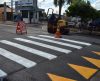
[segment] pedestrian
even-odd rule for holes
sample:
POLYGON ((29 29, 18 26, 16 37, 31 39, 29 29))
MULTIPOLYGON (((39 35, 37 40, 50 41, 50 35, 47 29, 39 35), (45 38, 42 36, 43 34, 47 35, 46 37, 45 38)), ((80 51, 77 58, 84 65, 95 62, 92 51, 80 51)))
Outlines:
POLYGON ((22 18, 21 14, 18 14, 16 17, 16 21, 18 22, 23 21, 23 16, 22 18))
POLYGON ((81 32, 81 22, 79 20, 76 25, 77 29, 78 27, 78 32, 81 32))

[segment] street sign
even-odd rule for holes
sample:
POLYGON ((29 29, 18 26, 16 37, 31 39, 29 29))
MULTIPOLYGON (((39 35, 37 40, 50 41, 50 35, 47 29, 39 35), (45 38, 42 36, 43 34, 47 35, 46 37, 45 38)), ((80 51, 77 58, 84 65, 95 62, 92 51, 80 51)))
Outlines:
POLYGON ((18 2, 18 6, 33 6, 33 0, 19 0, 18 2))

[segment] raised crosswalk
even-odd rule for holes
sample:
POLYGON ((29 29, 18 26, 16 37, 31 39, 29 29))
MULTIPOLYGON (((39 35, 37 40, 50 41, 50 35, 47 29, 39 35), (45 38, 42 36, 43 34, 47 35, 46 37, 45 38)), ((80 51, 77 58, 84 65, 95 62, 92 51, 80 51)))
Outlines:
POLYGON ((10 39, 6 40, 0 40, 0 44, 4 45, 5 46, 11 47, 15 50, 8 49, 10 48, 4 49, 7 47, 2 48, 4 47, 0 46, 0 56, 4 56, 3 57, 8 59, 9 60, 13 61, 18 64, 26 68, 30 68, 36 66, 38 64, 34 59, 30 59, 25 57, 21 55, 20 56, 21 52, 17 51, 19 52, 16 52, 16 49, 18 49, 22 51, 27 52, 27 54, 32 55, 34 58, 34 54, 36 57, 40 57, 47 60, 52 60, 58 57, 59 55, 60 54, 61 55, 62 53, 65 54, 65 55, 71 53, 69 52, 73 52, 73 49, 75 49, 79 50, 83 48, 83 44, 84 46, 88 46, 92 45, 92 44, 85 42, 75 40, 62 38, 60 39, 55 40, 55 38, 51 36, 42 35, 36 36, 38 37, 34 36, 29 36, 21 38, 13 38, 9 40, 10 39), (43 49, 41 49, 37 47, 41 47, 43 49), (54 54, 57 53, 55 52, 60 53, 58 54, 54 54), (62 48, 63 47, 65 48, 62 48), (49 50, 51 51, 48 51, 49 50))

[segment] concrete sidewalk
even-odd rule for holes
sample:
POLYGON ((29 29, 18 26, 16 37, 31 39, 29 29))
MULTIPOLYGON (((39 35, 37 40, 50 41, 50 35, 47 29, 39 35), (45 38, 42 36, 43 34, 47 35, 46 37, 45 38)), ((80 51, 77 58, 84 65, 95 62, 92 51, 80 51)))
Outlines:
POLYGON ((16 22, 8 21, 0 21, 0 24, 4 24, 11 25, 16 25, 16 22))
MULTIPOLYGON (((43 27, 41 26, 46 24, 42 22, 43 23, 40 22, 38 23, 33 23, 35 24, 31 23, 33 24, 26 23, 26 26, 29 27, 37 27, 35 28, 40 27, 42 28, 43 27)), ((9 21, 7 21, 3 22, 5 21, 0 21, 0 24, 9 25, 16 26, 17 24, 17 22, 9 21)))

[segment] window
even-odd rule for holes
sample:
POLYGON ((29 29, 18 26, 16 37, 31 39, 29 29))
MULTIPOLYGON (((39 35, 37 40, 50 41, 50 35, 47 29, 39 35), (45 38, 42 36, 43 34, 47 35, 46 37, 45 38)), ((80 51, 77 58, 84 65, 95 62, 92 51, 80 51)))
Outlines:
POLYGON ((28 11, 26 10, 22 10, 22 17, 24 18, 28 18, 28 11))

